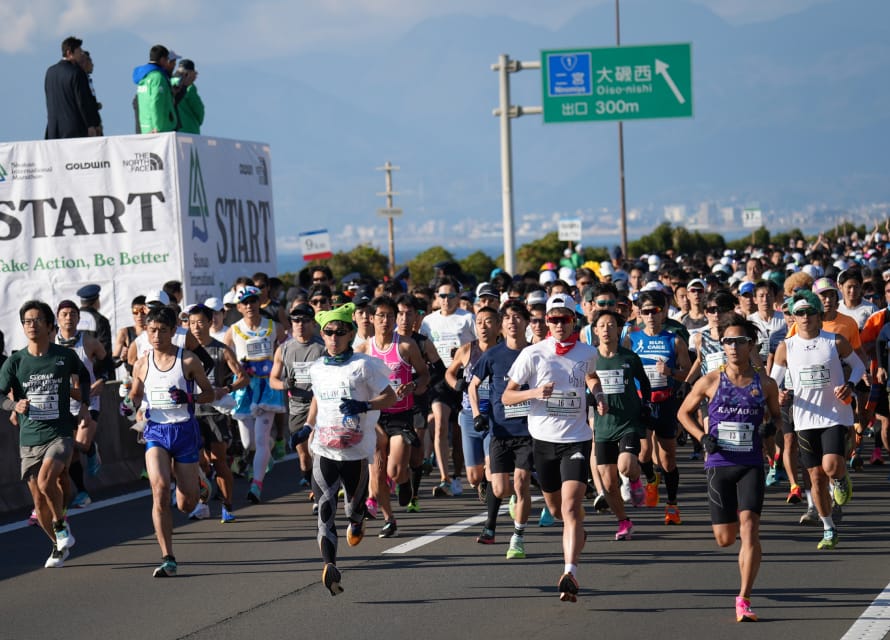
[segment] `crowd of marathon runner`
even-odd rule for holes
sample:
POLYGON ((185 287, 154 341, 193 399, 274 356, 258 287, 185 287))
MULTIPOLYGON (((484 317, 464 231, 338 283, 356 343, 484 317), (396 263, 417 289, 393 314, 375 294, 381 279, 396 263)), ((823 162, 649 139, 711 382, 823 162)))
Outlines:
POLYGON ((98 411, 120 411, 145 444, 145 468, 153 494, 152 518, 162 558, 154 577, 176 576, 171 505, 193 518, 210 518, 212 493, 221 501, 220 522, 235 522, 238 504, 262 502, 264 477, 290 449, 300 458, 294 490, 307 491, 317 518, 323 585, 333 595, 342 592, 336 521, 338 502, 344 501, 347 545, 359 545, 372 519, 381 538, 398 536, 398 520, 420 510, 422 501, 475 492, 489 514, 476 542, 494 544, 502 501, 509 501, 508 559, 524 559, 527 525, 562 522, 564 565, 557 583, 560 600, 574 602, 579 592, 578 565, 586 541, 584 500, 617 519, 616 541, 633 537, 632 510, 664 506, 664 525, 682 525, 678 445, 704 465, 714 537, 721 547, 739 543, 740 590, 735 602, 737 621, 755 621, 750 599, 761 558, 759 523, 766 487, 788 483, 787 502, 802 510, 799 523, 821 527, 817 549, 835 549, 844 506, 853 495, 849 471, 862 468, 862 438, 874 436, 869 464, 882 464, 890 422, 887 397, 890 279, 890 245, 876 232, 861 243, 855 238, 739 252, 680 255, 671 250, 626 261, 616 248, 606 263, 584 262, 569 250, 561 262, 515 277, 496 268, 488 281, 471 287, 455 263, 440 264, 431 284, 412 284, 404 271, 380 283, 354 273, 337 285, 327 266, 304 270, 302 283, 289 289, 261 272, 235 282, 224 298, 184 305, 180 283, 172 282, 132 300, 132 324, 113 333, 98 309, 102 291, 94 284, 78 290, 79 301, 28 302, 19 311, 28 346, 10 355, 0 371, 0 390, 20 432, 22 474, 34 499, 33 519, 53 542, 45 567, 62 567, 75 541, 65 510, 90 504, 83 477, 101 472, 95 440, 98 411), (122 380, 120 407, 99 407, 102 385, 109 379, 122 380), (542 492, 545 507, 532 515, 531 487, 542 492))

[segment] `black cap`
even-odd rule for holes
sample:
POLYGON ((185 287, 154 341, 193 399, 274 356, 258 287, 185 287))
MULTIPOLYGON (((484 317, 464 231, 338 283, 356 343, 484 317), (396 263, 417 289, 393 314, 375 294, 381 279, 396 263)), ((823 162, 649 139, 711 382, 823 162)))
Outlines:
POLYGON ((363 307, 367 305, 372 300, 373 296, 373 291, 367 288, 361 288, 355 292, 354 296, 352 301, 357 308, 363 307))
POLYGON ((181 59, 178 64, 179 67, 185 70, 190 71, 195 71, 195 65, 193 61, 189 59, 181 59))
POLYGON ((297 318, 305 316, 312 318, 314 318, 315 313, 313 308, 309 304, 305 303, 301 303, 296 305, 290 310, 289 315, 292 318, 297 318))
POLYGON ((91 301, 98 298, 101 290, 100 286, 96 284, 88 284, 77 290, 77 296, 83 301, 91 301))
POLYGON ((477 291, 476 296, 477 298, 486 297, 490 297, 494 298, 499 299, 500 297, 498 293, 493 286, 489 284, 485 284, 480 286, 477 291))

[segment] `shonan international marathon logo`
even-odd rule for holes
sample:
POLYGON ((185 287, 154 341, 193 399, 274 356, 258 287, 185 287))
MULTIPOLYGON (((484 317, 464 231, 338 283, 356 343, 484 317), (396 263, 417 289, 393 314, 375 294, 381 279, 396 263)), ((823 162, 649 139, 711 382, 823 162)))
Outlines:
POLYGON ((160 156, 150 151, 145 153, 135 153, 132 159, 122 161, 124 167, 131 172, 164 171, 164 164, 160 156))
POLYGON ((207 242, 209 236, 207 228, 207 219, 209 211, 202 173, 198 153, 196 149, 192 147, 190 155, 189 190, 188 205, 188 215, 192 218, 197 218, 201 220, 193 220, 193 237, 202 242, 207 242), (199 229, 199 221, 201 226, 199 229))

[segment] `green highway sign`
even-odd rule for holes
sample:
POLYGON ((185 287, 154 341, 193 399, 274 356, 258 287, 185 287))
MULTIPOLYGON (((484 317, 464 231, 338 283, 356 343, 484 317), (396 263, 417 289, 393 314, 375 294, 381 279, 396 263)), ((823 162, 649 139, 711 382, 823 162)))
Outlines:
POLYGON ((600 121, 684 117, 692 117, 691 45, 687 43, 675 44, 556 50, 542 50, 541 58, 544 122, 600 121))

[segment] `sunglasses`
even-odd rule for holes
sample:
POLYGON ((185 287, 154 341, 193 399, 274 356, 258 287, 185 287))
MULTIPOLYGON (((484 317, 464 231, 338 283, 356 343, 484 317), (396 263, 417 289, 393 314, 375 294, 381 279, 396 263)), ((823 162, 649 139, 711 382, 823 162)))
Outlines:
POLYGON ((640 315, 646 316, 651 315, 655 315, 662 312, 662 307, 647 307, 649 308, 644 308, 639 311, 640 315))
POLYGON ((442 299, 453 299, 457 297, 457 293, 437 293, 438 297, 442 299))
POLYGON ((878 294, 867 294, 863 296, 864 299, 871 300, 875 300, 879 299, 880 295, 878 294))
POLYGON ((310 304, 314 305, 318 305, 327 303, 330 301, 326 298, 314 298, 310 300, 310 304))
POLYGON ((291 320, 294 323, 307 323, 313 320, 311 318, 307 316, 301 316, 293 317, 292 315, 291 320))
POLYGON ((567 324, 573 322, 573 318, 566 316, 553 316, 545 318, 548 324, 567 324))
POLYGON ((616 305, 616 301, 609 299, 602 300, 595 300, 595 304, 599 307, 612 307, 616 305))
POLYGON ((547 323, 545 318, 533 318, 531 319, 530 320, 530 324, 537 325, 543 324, 547 323))
POLYGON ((797 317, 802 317, 815 315, 819 312, 814 309, 809 308, 807 309, 802 309, 798 311, 793 311, 793 315, 797 317))
POLYGON ((323 329, 324 335, 329 336, 334 336, 341 337, 346 336, 349 332, 349 330, 340 328, 342 329, 323 329))
POLYGON ((746 345, 752 340, 746 336, 736 336, 734 337, 725 337, 720 340, 721 345, 725 345, 739 346, 746 345))

